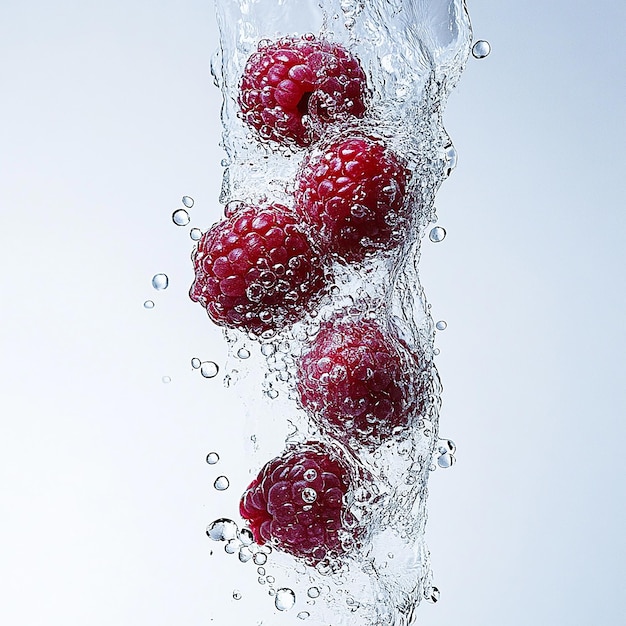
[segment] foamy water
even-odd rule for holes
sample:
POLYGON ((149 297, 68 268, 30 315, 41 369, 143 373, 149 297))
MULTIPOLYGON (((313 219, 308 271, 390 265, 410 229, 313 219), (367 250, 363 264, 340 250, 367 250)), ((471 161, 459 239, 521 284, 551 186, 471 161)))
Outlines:
MULTIPOLYGON (((210 540, 225 548, 221 557, 241 561, 241 587, 249 577, 267 589, 267 601, 250 609, 259 624, 299 623, 340 625, 411 624, 421 600, 438 601, 425 540, 427 484, 432 469, 449 467, 454 461, 454 443, 439 439, 440 382, 434 362, 434 325, 419 277, 420 246, 425 234, 435 243, 443 240, 446 231, 435 225, 434 197, 438 188, 456 166, 456 152, 441 120, 447 97, 460 76, 471 49, 471 29, 463 0, 385 1, 336 0, 323 2, 216 0, 222 45, 212 64, 213 75, 223 94, 223 144, 226 154, 221 199, 224 204, 240 202, 293 204, 294 180, 307 149, 262 142, 241 119, 237 100, 240 81, 246 62, 259 45, 285 36, 313 34, 319 39, 340 43, 358 58, 368 78, 367 113, 363 119, 351 119, 325 126, 324 137, 358 133, 376 137, 403 159, 412 173, 407 196, 411 217, 404 227, 403 242, 393 251, 370 256, 361 264, 347 264, 337 261, 325 270, 329 283, 321 302, 305 319, 281 331, 253 337, 232 329, 225 332, 230 355, 223 372, 225 385, 231 387, 249 437, 245 442, 249 483, 267 462, 281 454, 286 446, 313 440, 337 446, 353 468, 354 486, 345 503, 360 528, 356 545, 342 558, 312 566, 267 545, 257 545, 242 519, 229 519, 216 509, 207 530, 210 540), (300 404, 295 381, 296 363, 324 322, 340 311, 373 319, 400 341, 412 389, 420 389, 421 401, 408 422, 411 426, 374 448, 337 441, 306 414, 300 404), (419 370, 411 370, 412 355, 421 363, 419 370)), ((206 377, 216 377, 221 366, 195 358, 191 365, 206 377)), ((247 488, 219 475, 214 486, 218 490, 247 488)), ((211 451, 206 462, 215 465, 223 451, 211 451)), ((247 602, 238 588, 228 592, 236 601, 247 602)), ((171 217, 176 225, 187 224, 184 213, 171 217)), ((442 319, 435 328, 446 329, 442 319)), ((475 55, 485 54, 484 44, 475 55)))

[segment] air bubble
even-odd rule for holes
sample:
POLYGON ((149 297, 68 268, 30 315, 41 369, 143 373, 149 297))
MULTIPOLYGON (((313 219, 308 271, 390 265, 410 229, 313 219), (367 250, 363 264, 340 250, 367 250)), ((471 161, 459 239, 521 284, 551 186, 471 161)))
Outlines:
POLYGON ((206 531, 207 535, 214 541, 229 541, 236 538, 238 534, 238 528, 235 522, 226 518, 221 518, 209 524, 206 531))
POLYGON ((186 195, 182 197, 182 202, 184 206, 188 208, 192 208, 194 204, 194 199, 191 197, 186 195))
POLYGON ((426 600, 431 603, 435 603, 439 600, 440 596, 440 592, 438 588, 434 586, 430 588, 426 594, 426 600))
POLYGON ((445 174, 448 178, 457 166, 458 158, 458 154, 454 145, 450 144, 445 148, 445 154, 446 164, 445 174))
POLYGON ((316 470, 312 468, 310 468, 304 472, 303 477, 307 482, 311 482, 315 480, 317 478, 318 474, 316 470))
POLYGON ((440 349, 438 348, 434 348, 433 350, 433 354, 436 356, 438 356, 440 353, 440 349))
POLYGON ((162 382, 165 384, 169 384, 171 381, 171 377, 166 375, 162 377, 162 382))
POLYGON ((228 478, 225 476, 220 476, 215 480, 214 484, 214 488, 219 491, 224 491, 228 488, 230 483, 229 482, 228 478))
POLYGON ((247 528, 245 528, 241 530, 239 534, 239 538, 244 546, 250 546, 253 542, 254 540, 252 532, 247 528))
POLYGON ((319 597, 320 595, 320 591, 318 587, 313 586, 308 589, 307 592, 308 597, 314 599, 319 597))
POLYGON ((472 50, 472 55, 477 59, 481 59, 487 57, 491 51, 491 47, 489 42, 485 40, 479 40, 474 43, 472 50))
POLYGON ((446 231, 443 227, 437 226, 432 228, 429 234, 429 238, 433 243, 438 243, 444 240, 446 236, 446 231))
POLYGON ((297 616, 299 619, 304 620, 310 617, 310 613, 306 611, 302 611, 298 613, 297 616))
POLYGON ((310 504, 317 500, 317 492, 313 489, 309 487, 305 487, 302 492, 302 499, 305 503, 310 504))
POLYGON ((251 355, 250 351, 246 348, 240 348, 237 353, 237 357, 240 359, 248 359, 251 355))
POLYGON ((146 309, 152 309, 156 306, 155 305, 154 301, 150 300, 146 300, 143 304, 143 307, 146 309))
POLYGON ((281 611, 285 611, 289 610, 294 606, 295 602, 295 594, 292 589, 286 588, 282 588, 277 590, 275 598, 275 605, 277 609, 281 611))
POLYGON ((178 226, 187 226, 190 222, 190 217, 185 209, 178 209, 172 213, 172 221, 178 226))
POLYGON ((267 555, 262 552, 257 552, 254 556, 254 563, 259 566, 264 565, 267 561, 267 555))
POLYGON ((271 400, 276 399, 279 395, 279 394, 278 390, 272 388, 272 389, 267 390, 266 394, 271 400))
POLYGON ((201 365, 201 362, 199 358, 195 357, 191 359, 191 365, 193 369, 199 369, 201 365))
POLYGON ((437 330, 442 331, 446 329, 447 327, 447 322, 443 320, 441 320, 436 322, 436 328, 437 330))
POLYGON ((198 241, 201 239, 202 235, 202 231, 198 228, 195 227, 190 230, 190 238, 194 241, 198 241))
POLYGON ((251 551, 248 547, 244 546, 240 548, 238 556, 240 562, 245 563, 252 559, 253 555, 251 551))
POLYGON ((152 281, 152 286, 157 290, 166 290, 169 284, 169 280, 167 275, 162 273, 158 273, 153 276, 152 281))
POLYGON ((210 452, 207 456, 206 458, 206 462, 211 465, 215 464, 219 461, 219 457, 218 453, 214 452, 210 452))
POLYGON ((219 370, 219 366, 215 362, 211 361, 206 361, 201 363, 200 369, 202 376, 208 379, 213 378, 218 374, 219 370))
POLYGON ((236 590, 234 590, 232 594, 233 599, 238 600, 242 599, 242 595, 240 591, 236 590))
POLYGON ((446 453, 440 455, 437 460, 438 467, 445 469, 451 467, 455 462, 455 457, 450 453, 446 452, 446 453))

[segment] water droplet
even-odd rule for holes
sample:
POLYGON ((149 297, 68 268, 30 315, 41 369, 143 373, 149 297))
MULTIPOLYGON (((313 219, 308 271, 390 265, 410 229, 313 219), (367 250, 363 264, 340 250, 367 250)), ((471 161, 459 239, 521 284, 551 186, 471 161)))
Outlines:
POLYGON ((316 501, 317 497, 317 492, 313 489, 309 487, 305 487, 302 492, 302 499, 305 503, 310 504, 316 501))
POLYGON ((167 274, 160 273, 153 276, 152 281, 152 286, 157 290, 162 290, 167 289, 169 284, 169 280, 167 274))
POLYGON ((201 239, 202 235, 202 231, 198 228, 193 227, 190 231, 190 238, 194 241, 198 241, 201 239))
POLYGON ((438 466, 444 469, 451 467, 455 462, 455 458, 451 453, 446 452, 438 457, 437 462, 438 466))
POLYGON ((235 522, 226 518, 220 518, 208 525, 206 532, 211 539, 215 541, 229 541, 235 539, 238 533, 238 529, 235 522))
POLYGON ((261 347, 261 351, 264 356, 268 357, 272 355, 275 351, 275 348, 273 344, 263 344, 261 347))
POLYGON ((443 320, 441 320, 436 322, 436 329, 442 331, 446 329, 447 327, 447 322, 443 320))
POLYGON ((311 598, 318 598, 320 595, 320 591, 318 587, 312 586, 314 587, 309 588, 307 592, 308 597, 311 598))
POLYGON ((440 349, 438 348, 434 348, 433 350, 433 354, 436 356, 438 356, 440 353, 440 349))
POLYGON ((257 565, 264 565, 267 561, 267 555, 261 552, 257 552, 254 556, 254 563, 257 565))
POLYGON ((194 199, 188 196, 183 196, 182 198, 182 202, 185 207, 189 208, 193 207, 194 203, 194 199))
POLYGON ((239 538, 244 546, 250 546, 254 540, 252 532, 247 528, 243 528, 239 534, 239 538))
POLYGON ((171 377, 169 376, 163 376, 162 378, 162 382, 166 384, 169 384, 171 381, 171 377))
POLYGON ((236 590, 234 590, 232 594, 233 599, 238 600, 242 599, 242 595, 240 591, 236 590))
POLYGON ((190 217, 185 209, 178 209, 172 213, 172 220, 176 225, 181 226, 187 226, 190 222, 190 217))
POLYGON ((429 234, 429 238, 432 242, 436 243, 440 242, 444 240, 446 236, 446 231, 443 227, 437 226, 432 228, 429 234))
POLYGON ((249 561, 249 560, 253 558, 253 555, 251 551, 247 546, 244 546, 240 548, 238 556, 240 562, 244 563, 249 561))
POLYGON ((219 371, 219 366, 215 362, 211 361, 206 361, 201 363, 200 369, 202 376, 209 379, 216 377, 219 371))
POLYGON ((274 577, 270 575, 271 576, 267 576, 267 579, 266 577, 268 583, 273 584, 275 582, 275 578, 274 577))
POLYGON ((206 462, 211 465, 215 464, 219 461, 219 457, 218 453, 214 452, 210 452, 207 456, 206 458, 206 462))
POLYGON ((457 166, 458 158, 458 154, 454 145, 450 144, 445 147, 445 155, 446 163, 445 174, 448 178, 457 166))
POLYGON ((251 355, 250 351, 246 348, 240 348, 237 353, 237 357, 240 359, 248 359, 251 355))
POLYGON ((153 309, 155 305, 155 303, 151 300, 146 300, 143 304, 144 308, 147 309, 153 309))
POLYGON ((215 480, 214 484, 214 488, 219 491, 223 491, 229 488, 229 481, 227 477, 225 476, 220 476, 215 480))
POLYGON ((435 603, 439 600, 440 596, 440 592, 438 588, 434 586, 433 586, 427 591, 426 596, 426 600, 431 603, 435 603))
POLYGON ((491 51, 491 47, 488 41, 483 40, 479 40, 474 43, 472 50, 472 54, 475 58, 480 59, 487 57, 491 51))
POLYGON ((257 573, 261 576, 265 576, 266 571, 265 568, 261 567, 258 567, 257 569, 257 573))
POLYGON ((267 396, 271 399, 276 399, 279 395, 279 394, 278 390, 274 389, 269 389, 266 393, 267 396))
POLYGON ((301 611, 301 612, 297 614, 297 617, 302 620, 303 620, 307 619, 310 615, 310 613, 306 611, 301 611))
POLYGON ((295 594, 292 589, 286 588, 282 588, 277 590, 275 598, 275 605, 278 610, 282 611, 286 611, 290 609, 294 606, 295 602, 295 594))
POLYGON ((307 482, 311 482, 315 480, 317 478, 318 474, 316 470, 312 468, 307 470, 303 473, 303 477, 307 482))

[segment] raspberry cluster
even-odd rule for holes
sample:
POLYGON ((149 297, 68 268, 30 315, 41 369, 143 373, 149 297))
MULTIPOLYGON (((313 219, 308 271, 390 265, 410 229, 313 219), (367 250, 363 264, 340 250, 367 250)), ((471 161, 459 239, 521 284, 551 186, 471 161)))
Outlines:
MULTIPOLYGON (((293 209, 279 204, 243 205, 226 211, 225 218, 204 234, 192 256, 195 274, 189 297, 203 306, 216 324, 255 333, 276 332, 305 318, 325 294, 333 262, 358 265, 377 252, 396 249, 410 217, 407 199, 410 174, 405 163, 379 138, 354 131, 342 135, 338 130, 340 122, 365 116, 367 80, 359 61, 339 44, 304 36, 265 42, 249 57, 241 80, 238 101, 242 120, 263 140, 302 148, 316 142, 302 160, 294 185, 293 209)), ((268 543, 312 565, 345 555, 363 534, 350 509, 355 477, 354 466, 336 443, 346 446, 356 458, 362 448, 370 452, 409 427, 417 406, 414 371, 407 371, 405 349, 391 331, 378 321, 343 313, 331 317, 305 347, 296 368, 296 386, 300 404, 332 443, 311 442, 287 449, 282 455, 268 462, 242 495, 240 510, 258 544, 268 543)))

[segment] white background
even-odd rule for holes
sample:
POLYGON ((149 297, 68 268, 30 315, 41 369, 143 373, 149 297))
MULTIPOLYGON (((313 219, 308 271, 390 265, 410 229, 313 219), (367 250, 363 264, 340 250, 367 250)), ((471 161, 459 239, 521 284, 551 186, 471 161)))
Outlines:
MULTIPOLYGON (((238 410, 234 394, 190 369, 191 356, 223 362, 226 350, 219 332, 186 296, 191 279, 189 230, 173 226, 170 216, 184 194, 195 197, 191 225, 205 229, 219 217, 220 97, 209 76, 210 57, 218 42, 211 2, 178 1, 3 0, 0 10, 0 355, 1 623, 20 626, 257 624, 259 598, 232 599, 232 576, 253 577, 211 550, 203 529, 218 511, 235 515, 246 459, 239 451, 238 410), (171 276, 168 291, 156 293, 149 281, 160 270, 171 276), (231 477, 232 489, 217 495, 211 485, 219 472, 231 477), (207 466, 203 459, 212 448, 222 453, 219 469, 207 466), (157 303, 151 312, 141 306, 150 297, 157 303)), ((445 389, 440 432, 458 443, 457 465, 431 476, 428 536, 441 601, 419 610, 423 626, 563 624, 569 626, 621 623, 625 611, 624 400, 624 123, 624 5, 614 1, 552 3, 473 0, 468 4, 476 38, 489 39, 494 50, 488 59, 471 61, 447 109, 446 124, 459 152, 459 166, 440 193, 437 204, 440 223, 449 233, 444 243, 423 245, 422 278, 435 318, 448 320, 448 329, 438 334, 439 366, 445 389)))

